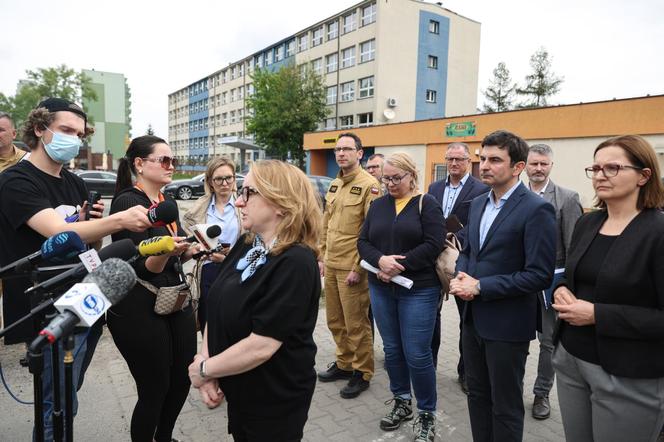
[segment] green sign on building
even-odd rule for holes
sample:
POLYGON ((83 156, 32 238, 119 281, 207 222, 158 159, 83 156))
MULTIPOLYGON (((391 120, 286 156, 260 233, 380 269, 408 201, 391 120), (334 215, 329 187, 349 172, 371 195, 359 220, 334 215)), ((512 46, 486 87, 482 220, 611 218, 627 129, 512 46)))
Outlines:
POLYGON ((476 136, 476 128, 474 122, 455 122, 451 123, 446 123, 446 137, 461 137, 476 136))

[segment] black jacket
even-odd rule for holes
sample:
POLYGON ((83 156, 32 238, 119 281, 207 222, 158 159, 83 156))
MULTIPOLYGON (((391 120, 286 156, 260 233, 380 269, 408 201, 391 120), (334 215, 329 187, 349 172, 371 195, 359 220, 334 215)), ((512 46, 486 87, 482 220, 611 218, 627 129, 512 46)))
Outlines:
MULTIPOLYGON (((655 209, 646 209, 634 218, 614 242, 598 276, 595 291, 595 327, 597 348, 600 364, 605 371, 613 375, 631 378, 653 378, 664 377, 664 214, 655 209)), ((580 218, 575 227, 566 263, 565 280, 558 284, 567 286, 571 292, 575 293, 575 272, 578 264, 607 218, 607 211, 601 210, 587 214, 580 218)), ((554 335, 554 343, 559 339, 560 320, 554 335)))

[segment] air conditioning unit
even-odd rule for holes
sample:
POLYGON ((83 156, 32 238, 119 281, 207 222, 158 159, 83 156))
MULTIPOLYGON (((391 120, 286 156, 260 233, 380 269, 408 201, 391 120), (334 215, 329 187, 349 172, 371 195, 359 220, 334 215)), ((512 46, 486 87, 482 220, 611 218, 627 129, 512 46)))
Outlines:
POLYGON ((397 99, 395 98, 388 98, 387 101, 387 106, 390 107, 396 107, 397 105, 397 99))

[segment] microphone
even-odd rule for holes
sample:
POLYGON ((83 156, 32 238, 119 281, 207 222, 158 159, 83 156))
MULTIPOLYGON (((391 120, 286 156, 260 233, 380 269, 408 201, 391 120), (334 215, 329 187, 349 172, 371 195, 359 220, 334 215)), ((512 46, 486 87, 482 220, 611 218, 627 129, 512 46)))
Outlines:
POLYGON ((216 238, 220 236, 222 231, 220 226, 215 224, 197 224, 192 227, 193 236, 192 235, 184 240, 188 242, 197 242, 203 245, 207 250, 211 250, 217 246, 216 238))
MULTIPOLYGON (((112 306, 122 300, 136 283, 136 275, 131 265, 117 258, 110 258, 105 261, 94 271, 86 276, 81 283, 77 283, 56 301, 54 305, 61 313, 57 316, 38 334, 44 336, 51 344, 60 338, 69 334, 78 326, 91 327, 112 306)), ((43 341, 43 337, 36 340, 43 341)))
MULTIPOLYGON (((71 269, 64 272, 39 284, 32 287, 25 291, 25 295, 42 294, 47 293, 67 283, 83 278, 88 272, 84 264, 80 263, 71 269)), ((127 261, 135 256, 136 252, 136 248, 131 239, 127 238, 119 241, 113 242, 99 251, 99 257, 101 261, 105 261, 111 258, 118 258, 127 261)))
POLYGON ((162 227, 175 221, 178 216, 178 211, 177 204, 171 200, 166 200, 154 204, 148 208, 147 216, 150 222, 156 227, 162 227))
POLYGON ((73 258, 87 249, 79 235, 72 231, 66 231, 49 237, 42 245, 39 251, 35 252, 8 265, 0 269, 0 278, 4 277, 11 273, 22 273, 31 269, 34 265, 44 261, 52 261, 54 264, 63 263, 73 258))
POLYGON ((141 241, 137 247, 138 254, 143 257, 148 256, 157 256, 172 252, 175 248, 175 242, 172 236, 157 236, 141 241))

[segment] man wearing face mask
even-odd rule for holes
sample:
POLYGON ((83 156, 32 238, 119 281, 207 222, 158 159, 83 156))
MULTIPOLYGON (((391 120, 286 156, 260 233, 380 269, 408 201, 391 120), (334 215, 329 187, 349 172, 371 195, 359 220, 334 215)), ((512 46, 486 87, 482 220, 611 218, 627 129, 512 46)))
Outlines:
MULTIPOLYGON (((91 220, 85 220, 87 190, 82 179, 63 168, 63 164, 67 163, 77 156, 83 139, 93 133, 93 129, 87 125, 87 115, 78 105, 59 98, 48 98, 40 103, 28 116, 23 127, 23 140, 31 150, 29 158, 5 170, 0 177, 0 265, 4 266, 38 250, 46 239, 61 232, 75 231, 87 245, 97 243, 105 236, 121 230, 143 231, 151 225, 147 217, 147 209, 139 206, 102 218, 103 203, 94 204, 90 212, 91 220)), ((23 292, 32 284, 27 276, 4 281, 3 305, 5 325, 11 324, 28 313, 36 300, 31 300, 23 292)), ((102 330, 100 326, 91 328, 89 333, 75 333, 74 385, 80 386, 85 368, 90 359, 102 330)), ((51 347, 47 346, 44 351, 44 367, 43 376, 45 440, 53 439, 52 413, 53 409, 52 386, 51 347)), ((5 335, 5 345, 33 341, 41 324, 26 323, 5 335)), ((77 407, 76 393, 74 395, 74 414, 77 407)), ((59 375, 65 376, 62 367, 59 375)))

